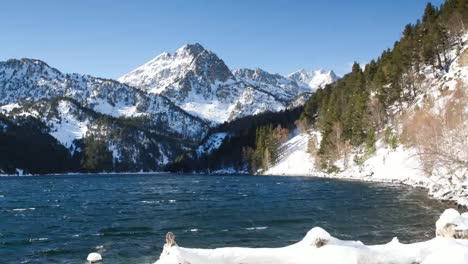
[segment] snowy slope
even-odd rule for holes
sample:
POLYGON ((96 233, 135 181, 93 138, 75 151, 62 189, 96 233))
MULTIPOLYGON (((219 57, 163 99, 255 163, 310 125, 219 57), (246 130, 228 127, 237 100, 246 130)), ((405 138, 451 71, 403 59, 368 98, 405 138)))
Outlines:
POLYGON ((203 48, 200 44, 190 44, 177 49, 174 54, 164 53, 120 78, 119 81, 138 88, 146 93, 164 95, 175 104, 191 114, 195 115, 214 123, 220 123, 230 120, 267 111, 276 111, 283 110, 300 95, 311 93, 314 89, 304 84, 277 74, 271 74, 260 69, 242 69, 231 71, 216 54, 203 48))
MULTIPOLYGON (((309 130, 309 133, 299 134, 293 137, 282 145, 279 149, 280 156, 276 163, 263 174, 272 175, 295 175, 323 177, 332 177, 352 179, 358 179, 370 181, 392 181, 406 183, 418 186, 430 185, 431 181, 423 172, 420 168, 420 164, 415 154, 415 150, 410 148, 405 148, 401 146, 394 150, 386 146, 380 142, 377 143, 377 152, 360 166, 350 166, 345 168, 341 159, 335 163, 343 171, 337 174, 330 174, 321 172, 315 165, 313 156, 307 151, 308 143, 310 137, 317 137, 316 142, 320 142, 320 134, 309 130)), ((348 157, 348 163, 352 165, 354 156, 348 157)))
POLYGON ((233 70, 233 74, 240 80, 249 85, 257 89, 265 92, 270 94, 278 99, 278 100, 288 102, 293 98, 301 94, 313 92, 315 89, 291 79, 282 76, 278 74, 272 74, 258 68, 253 69, 241 69, 233 70))
POLYGON ((91 120, 83 114, 80 108, 76 104, 68 100, 59 100, 53 103, 43 100, 35 103, 24 106, 17 104, 7 105, 2 108, 2 113, 9 117, 33 117, 43 122, 49 129, 49 134, 59 141, 65 148, 74 149, 73 145, 74 141, 84 138, 88 130, 88 126, 91 124, 91 120))
POLYGON ((197 148, 196 152, 198 156, 209 154, 214 150, 218 149, 228 135, 227 133, 223 132, 219 133, 216 133, 212 134, 197 148))
POLYGON ((264 173, 270 175, 311 175, 314 169, 313 159, 311 155, 307 152, 307 147, 310 136, 309 134, 305 134, 295 133, 296 135, 280 146, 279 151, 280 154, 278 159, 275 164, 264 173))
POLYGON ((47 129, 44 133, 48 133, 68 149, 72 155, 82 151, 81 147, 86 143, 85 139, 90 137, 101 140, 105 143, 108 149, 112 153, 114 163, 118 169, 120 162, 125 170, 158 170, 192 146, 192 142, 183 140, 177 137, 173 137, 171 133, 154 133, 154 126, 150 123, 141 122, 135 126, 133 122, 128 123, 124 120, 110 117, 81 106, 77 101, 65 98, 47 100, 45 99, 36 102, 7 108, 12 110, 3 109, 3 113, 13 121, 19 117, 32 117, 42 122, 47 129))
POLYGON ((83 138, 88 130, 89 120, 80 120, 73 115, 72 112, 74 105, 67 101, 60 101, 57 106, 58 118, 53 120, 49 122, 49 127, 53 130, 50 134, 66 147, 68 148, 72 146, 74 140, 81 139, 83 138))
POLYGON ((199 43, 185 45, 177 50, 174 54, 163 53, 152 60, 120 78, 119 81, 132 85, 150 93, 161 94, 166 94, 170 99, 182 100, 187 96, 191 85, 197 85, 197 94, 206 97, 212 96, 211 86, 220 83, 225 83, 229 81, 234 81, 233 75, 223 61, 217 57, 214 53, 203 48, 199 43))
POLYGON ((325 85, 330 84, 338 80, 338 76, 331 70, 330 71, 326 71, 322 69, 314 71, 310 71, 303 69, 300 70, 295 72, 288 75, 289 78, 301 83, 306 84, 311 87, 316 88, 323 88, 325 85))
POLYGON ((167 132, 175 133, 185 138, 200 139, 204 137, 207 127, 205 122, 188 114, 165 97, 156 95, 150 96, 139 90, 113 80, 103 79, 86 75, 72 74, 64 74, 41 61, 28 59, 10 60, 0 63, 0 105, 11 105, 27 101, 33 102, 38 100, 64 97, 73 99, 83 106, 88 107, 97 112, 115 117, 147 117, 167 132))

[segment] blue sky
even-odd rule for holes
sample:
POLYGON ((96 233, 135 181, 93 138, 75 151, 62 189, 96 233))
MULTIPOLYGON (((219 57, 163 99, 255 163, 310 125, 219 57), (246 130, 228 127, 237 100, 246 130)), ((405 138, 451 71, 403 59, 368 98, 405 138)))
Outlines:
MULTIPOLYGON (((399 38, 404 25, 421 17, 427 0, 328 0, 187 0, 145 1, 77 0, 73 1, 53 0, 34 1, 17 0, 2 2, 0 30, 0 60, 25 57, 41 59, 64 72, 79 72, 107 78, 116 78, 165 51, 172 52, 185 43, 200 43, 220 56, 230 68, 259 67, 274 73, 287 74, 301 68, 312 69, 322 68, 335 70, 339 74, 347 73, 353 61, 366 62, 376 57, 399 38)), ((433 0, 433 4, 440 5, 443 0, 433 0)))

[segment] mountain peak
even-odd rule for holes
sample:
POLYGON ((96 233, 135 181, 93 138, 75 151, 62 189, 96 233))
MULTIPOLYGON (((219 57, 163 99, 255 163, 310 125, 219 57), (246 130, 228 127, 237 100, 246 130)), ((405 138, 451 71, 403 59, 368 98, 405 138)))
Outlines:
POLYGON ((174 60, 178 57, 187 57, 191 56, 195 57, 205 51, 208 52, 202 45, 198 43, 193 43, 195 44, 186 44, 177 49, 173 54, 172 54, 168 52, 163 52, 155 57, 151 60, 142 66, 157 63, 158 61, 165 60, 174 60))
POLYGON ((205 51, 207 51, 202 45, 198 43, 193 43, 195 44, 186 44, 178 49, 176 50, 176 54, 186 53, 194 55, 197 55, 205 51))
POLYGON ((12 78, 17 80, 21 80, 30 76, 42 76, 43 79, 52 79, 62 75, 62 73, 56 69, 50 66, 45 62, 41 60, 37 59, 25 58, 20 59, 10 59, 6 61, 0 61, 0 75, 6 78, 12 78))
POLYGON ((50 68, 50 66, 48 64, 41 60, 37 59, 25 58, 21 58, 23 59, 10 59, 5 62, 7 65, 12 65, 10 66, 17 65, 36 65, 50 68))
POLYGON ((318 70, 311 71, 303 69, 302 69, 290 74, 288 77, 299 82, 306 84, 313 88, 322 88, 326 85, 335 82, 339 77, 331 70, 318 69, 318 70))
POLYGON ((176 50, 173 54, 167 53, 163 53, 129 73, 119 78, 119 81, 133 86, 150 93, 162 94, 167 96, 173 100, 175 96, 180 100, 187 97, 191 90, 192 85, 198 87, 196 93, 204 91, 206 93, 215 91, 210 88, 216 83, 225 82, 229 79, 234 79, 231 72, 224 62, 214 53, 206 49, 199 43, 185 45, 176 50))

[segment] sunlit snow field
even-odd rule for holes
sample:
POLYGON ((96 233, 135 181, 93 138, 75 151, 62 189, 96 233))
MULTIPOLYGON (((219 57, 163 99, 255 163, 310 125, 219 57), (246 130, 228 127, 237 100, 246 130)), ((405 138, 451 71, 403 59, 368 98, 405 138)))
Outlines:
POLYGON ((84 263, 88 252, 101 252, 106 263, 154 263, 161 253, 165 235, 169 231, 174 232, 179 245, 186 247, 222 247, 226 246, 267 247, 285 246, 302 239, 306 232, 316 225, 322 227, 338 238, 360 240, 367 244, 384 243, 397 235, 402 242, 418 241, 434 236, 434 223, 447 205, 429 198, 425 191, 404 186, 373 183, 365 183, 301 177, 206 176, 182 175, 88 175, 21 177, 0 177, 0 255, 4 263, 84 263))

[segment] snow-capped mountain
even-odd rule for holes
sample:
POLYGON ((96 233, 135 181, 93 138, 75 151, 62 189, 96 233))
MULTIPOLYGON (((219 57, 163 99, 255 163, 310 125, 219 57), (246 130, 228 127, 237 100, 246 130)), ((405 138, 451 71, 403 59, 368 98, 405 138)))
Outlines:
POLYGON ((325 85, 330 84, 334 82, 340 78, 331 70, 330 71, 326 71, 322 69, 314 71, 310 71, 303 69, 300 70, 295 72, 288 75, 289 78, 297 81, 301 83, 306 84, 311 87, 316 88, 323 88, 325 85))
POLYGON ((153 123, 156 133, 177 135, 187 139, 197 140, 203 138, 207 129, 206 123, 202 120, 187 113, 173 104, 170 100, 163 96, 155 95, 149 96, 145 93, 128 85, 112 80, 93 77, 88 75, 72 74, 65 74, 39 60, 24 59, 20 60, 9 60, 5 62, 0 62, 0 105, 29 102, 60 97, 73 99, 83 106, 102 114, 118 117, 132 118, 133 117, 146 118, 148 123, 153 123))
POLYGON ((163 53, 152 60, 119 79, 122 83, 126 83, 133 86, 150 93, 163 94, 174 100, 181 101, 185 99, 194 92, 198 95, 206 99, 213 98, 215 86, 221 83, 234 82, 235 79, 227 66, 213 53, 205 49, 199 44, 181 46, 174 54, 163 53), (191 88, 195 88, 193 92, 191 88))
POLYGON ((276 74, 271 74, 259 69, 244 69, 231 71, 221 59, 214 53, 205 49, 199 44, 190 44, 179 48, 174 54, 164 53, 120 78, 119 81, 135 87, 147 93, 159 94, 168 97, 172 102, 191 114, 216 123, 232 120, 243 116, 256 114, 267 111, 277 111, 285 109, 299 95, 313 91, 309 86, 276 74))
MULTIPOLYGON (((112 168, 103 166, 97 170, 135 170, 139 169, 150 170, 160 169, 165 164, 174 160, 178 156, 197 147, 212 125, 246 116, 269 111, 275 112, 303 104, 314 89, 308 85, 278 74, 272 74, 260 69, 240 69, 231 71, 217 55, 205 49, 199 44, 181 46, 174 54, 164 53, 116 81, 87 75, 63 73, 42 61, 33 59, 16 59, 0 62, 0 117, 13 124, 19 120, 15 128, 25 132, 30 124, 38 124, 35 135, 43 139, 50 147, 59 144, 63 148, 58 155, 69 155, 73 165, 67 169, 80 168, 82 160, 91 157, 84 152, 85 147, 100 143, 110 153, 112 168)), ((110 157, 104 151, 100 157, 110 157)), ((0 129, 6 129, 2 123, 0 129)))
POLYGON ((272 74, 258 68, 253 69, 241 69, 233 70, 233 74, 235 75, 238 80, 240 80, 249 85, 256 88, 256 89, 270 94, 276 98, 280 101, 289 102, 293 98, 301 94, 305 93, 309 93, 313 91, 311 88, 296 81, 292 79, 287 78, 278 74, 272 74))

